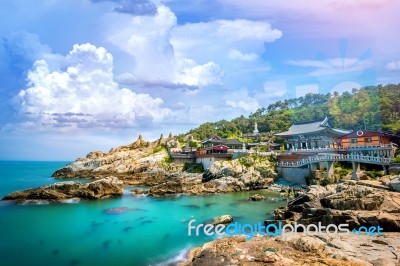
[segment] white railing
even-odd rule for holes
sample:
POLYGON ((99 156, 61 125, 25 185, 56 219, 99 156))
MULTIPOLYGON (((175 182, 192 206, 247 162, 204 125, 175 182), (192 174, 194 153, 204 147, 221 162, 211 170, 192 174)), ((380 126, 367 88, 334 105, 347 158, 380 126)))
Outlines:
MULTIPOLYGON (((380 145, 360 146, 351 146, 347 149, 349 150, 351 151, 358 150, 386 150, 391 149, 393 148, 392 144, 388 144, 384 145, 380 145)), ((318 151, 341 151, 346 150, 346 148, 342 147, 334 148, 323 148, 319 147, 321 148, 294 148, 290 149, 290 151, 299 152, 309 152, 318 151)))
POLYGON ((286 161, 278 162, 276 166, 293 167, 300 167, 310 163, 322 162, 327 161, 345 161, 365 163, 384 165, 390 164, 394 160, 390 158, 356 155, 350 154, 346 155, 340 154, 327 154, 324 155, 311 156, 307 158, 293 162, 286 161))

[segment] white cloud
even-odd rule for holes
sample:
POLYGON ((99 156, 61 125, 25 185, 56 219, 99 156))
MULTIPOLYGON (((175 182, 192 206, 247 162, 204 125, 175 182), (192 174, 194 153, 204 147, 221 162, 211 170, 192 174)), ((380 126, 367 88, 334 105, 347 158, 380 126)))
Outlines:
POLYGON ((230 50, 228 57, 234 60, 249 61, 253 61, 258 59, 258 55, 254 53, 245 54, 238 50, 234 49, 230 50))
POLYGON ((265 51, 264 42, 272 42, 282 37, 282 31, 272 28, 270 24, 262 21, 241 20, 219 20, 203 23, 194 23, 182 25, 174 28, 171 34, 171 42, 178 58, 186 57, 190 54, 195 56, 204 60, 216 59, 216 62, 223 61, 220 59, 226 59, 226 52, 234 49, 239 50, 245 47, 248 52, 257 54, 265 51), (195 31, 196 35, 192 35, 195 31))
POLYGON ((156 84, 170 88, 180 88, 184 85, 193 86, 206 86, 212 84, 222 84, 222 78, 223 74, 219 67, 219 65, 211 61, 203 64, 199 64, 189 57, 180 58, 176 58, 174 48, 170 42, 171 32, 177 26, 175 14, 167 7, 163 5, 158 5, 156 16, 145 16, 125 17, 118 22, 113 23, 108 38, 110 42, 134 57, 136 66, 133 72, 135 77, 132 81, 134 80, 136 84, 156 84))
POLYGON ((393 71, 400 70, 400 60, 398 61, 394 61, 387 64, 386 67, 387 69, 393 71))
POLYGON ((271 25, 267 23, 260 22, 241 19, 235 20, 218 20, 211 23, 217 28, 216 35, 223 38, 227 38, 233 40, 239 40, 243 39, 252 40, 259 40, 267 42, 272 42, 282 37, 282 32, 276 29, 272 29, 271 25))
POLYGON ((26 114, 38 125, 44 126, 68 128, 87 127, 118 128, 131 127, 138 124, 160 122, 171 113, 170 109, 162 108, 163 100, 159 98, 154 98, 146 94, 139 94, 125 88, 119 89, 117 83, 113 81, 113 56, 102 47, 98 48, 90 43, 79 45, 74 45, 73 49, 65 58, 64 69, 53 69, 46 60, 37 60, 28 74, 28 88, 19 92, 16 100, 21 113, 26 114))
POLYGON ((188 59, 184 59, 179 62, 179 66, 180 72, 176 73, 176 77, 174 78, 177 82, 182 83, 193 86, 205 86, 215 84, 222 85, 222 79, 224 74, 218 65, 212 62, 209 62, 203 65, 198 65, 194 60, 188 59))
POLYGON ((259 108, 260 106, 257 100, 249 95, 248 91, 244 89, 240 89, 242 90, 235 91, 226 96, 225 95, 226 101, 226 105, 230 107, 237 108, 239 108, 243 110, 248 113, 253 112, 259 108))

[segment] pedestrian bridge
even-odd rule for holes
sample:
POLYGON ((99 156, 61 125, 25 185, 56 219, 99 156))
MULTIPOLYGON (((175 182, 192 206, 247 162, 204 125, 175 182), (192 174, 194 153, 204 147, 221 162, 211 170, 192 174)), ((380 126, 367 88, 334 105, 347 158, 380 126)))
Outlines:
POLYGON ((323 162, 344 161, 348 162, 363 163, 387 166, 391 164, 393 160, 392 158, 379 157, 369 156, 350 154, 344 155, 346 154, 325 154, 321 155, 317 155, 302 159, 295 162, 294 161, 288 162, 290 161, 282 161, 277 163, 277 166, 286 167, 301 167, 309 164, 323 162))

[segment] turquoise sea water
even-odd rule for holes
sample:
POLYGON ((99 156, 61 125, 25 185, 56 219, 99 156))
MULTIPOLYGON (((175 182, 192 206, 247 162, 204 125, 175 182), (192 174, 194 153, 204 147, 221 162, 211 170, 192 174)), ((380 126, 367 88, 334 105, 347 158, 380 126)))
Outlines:
MULTIPOLYGON (((191 247, 198 246, 213 239, 207 236, 187 236, 187 225, 189 220, 196 219, 196 224, 223 214, 230 214, 240 223, 256 223, 271 217, 272 210, 287 203, 276 192, 266 191, 257 191, 257 193, 267 196, 269 200, 258 202, 251 202, 246 199, 255 192, 190 197, 185 196, 157 199, 149 197, 133 197, 127 192, 134 187, 127 187, 125 195, 119 198, 64 204, 26 205, 18 205, 0 202, 0 265, 155 265, 173 262, 191 247), (132 209, 120 214, 108 214, 105 210, 118 207, 126 207, 132 209)), ((66 164, 66 162, 14 162, 0 161, 0 197, 14 191, 61 181, 50 177, 55 170, 66 164)))

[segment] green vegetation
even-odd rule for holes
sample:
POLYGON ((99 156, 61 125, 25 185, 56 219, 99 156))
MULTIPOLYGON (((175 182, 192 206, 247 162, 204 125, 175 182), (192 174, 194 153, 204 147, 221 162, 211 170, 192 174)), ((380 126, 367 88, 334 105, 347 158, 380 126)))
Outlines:
POLYGON ((202 163, 196 163, 192 164, 188 163, 185 163, 183 168, 183 172, 184 171, 191 173, 202 173, 204 172, 204 168, 202 163))
POLYGON ((277 162, 277 158, 273 155, 267 156, 269 157, 262 156, 255 154, 246 154, 248 155, 238 158, 238 160, 239 164, 245 167, 249 167, 257 165, 262 168, 261 165, 266 162, 268 162, 274 164, 277 162))
POLYGON ((340 177, 341 178, 345 177, 353 171, 350 169, 339 168, 337 171, 335 168, 335 173, 337 173, 340 177))
POLYGON ((400 163, 400 155, 397 155, 394 160, 393 162, 396 163, 400 163))
POLYGON ((374 179, 378 179, 378 178, 383 176, 383 171, 377 170, 369 170, 371 171, 367 171, 366 173, 368 177, 374 179))
POLYGON ((163 157, 165 163, 167 163, 168 164, 173 162, 173 158, 169 155, 165 156, 164 155, 164 159, 163 157))
POLYGON ((265 247, 264 249, 263 247, 263 252, 272 252, 274 253, 278 250, 276 248, 272 247, 265 247))
MULTIPOLYGON (((254 122, 257 122, 260 132, 268 132, 270 136, 277 132, 287 130, 293 122, 310 121, 322 119, 326 116, 330 117, 334 127, 342 128, 350 130, 357 130, 362 129, 390 131, 400 137, 400 84, 394 85, 390 84, 383 86, 371 86, 360 89, 354 89, 350 92, 339 93, 317 94, 309 93, 302 97, 275 102, 266 107, 260 108, 247 117, 241 116, 231 120, 223 120, 215 122, 207 122, 194 129, 190 130, 188 133, 192 134, 195 139, 200 140, 216 135, 227 138, 240 138, 242 133, 251 133, 254 128, 254 122)), ((265 136, 264 140, 271 137, 265 136)))
POLYGON ((167 151, 167 149, 165 145, 160 145, 158 146, 157 146, 153 148, 153 152, 152 152, 153 154, 157 153, 161 151, 167 151))

